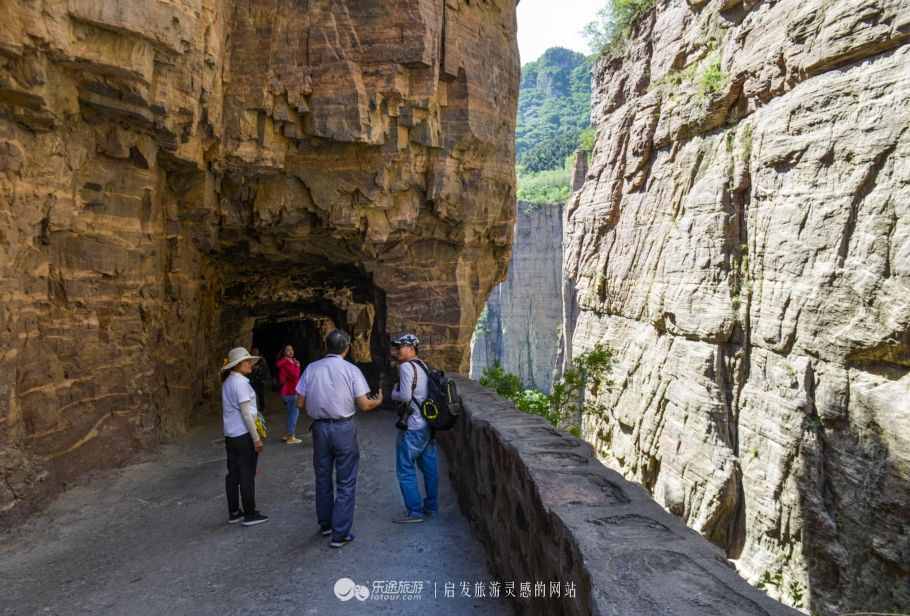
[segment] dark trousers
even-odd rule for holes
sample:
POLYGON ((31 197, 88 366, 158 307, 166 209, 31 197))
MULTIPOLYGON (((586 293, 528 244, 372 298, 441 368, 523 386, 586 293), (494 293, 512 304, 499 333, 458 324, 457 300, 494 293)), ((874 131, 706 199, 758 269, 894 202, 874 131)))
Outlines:
POLYGON ((355 422, 351 420, 341 422, 316 421, 312 424, 313 440, 313 460, 315 476, 316 508, 318 524, 323 528, 332 527, 332 540, 340 541, 349 536, 353 523, 356 483, 359 459, 359 449, 355 422), (335 480, 333 485, 333 470, 335 475, 335 480))
POLYGON ((254 443, 249 433, 238 437, 225 437, 225 442, 227 454, 227 466, 228 472, 225 479, 225 485, 229 514, 240 510, 240 501, 242 501, 244 515, 250 516, 256 511, 255 500, 255 477, 258 458, 258 454, 255 450, 254 443))

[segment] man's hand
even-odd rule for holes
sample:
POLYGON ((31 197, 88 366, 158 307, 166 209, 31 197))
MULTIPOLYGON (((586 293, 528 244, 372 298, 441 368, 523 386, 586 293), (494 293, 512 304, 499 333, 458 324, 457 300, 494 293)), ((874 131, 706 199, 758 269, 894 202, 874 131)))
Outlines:
POLYGON ((375 394, 368 394, 357 397, 355 400, 356 405, 359 410, 363 412, 367 412, 375 409, 381 404, 383 399, 381 390, 375 394))
POLYGON ((256 452, 259 453, 262 451, 263 447, 262 440, 258 440, 254 442, 254 447, 256 452))

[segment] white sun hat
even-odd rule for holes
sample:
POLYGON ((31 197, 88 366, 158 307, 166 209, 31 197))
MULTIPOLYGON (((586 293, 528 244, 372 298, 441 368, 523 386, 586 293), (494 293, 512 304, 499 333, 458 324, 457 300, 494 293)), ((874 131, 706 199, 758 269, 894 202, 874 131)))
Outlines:
POLYGON ((259 356, 253 356, 243 347, 238 347, 231 349, 222 367, 222 371, 230 369, 243 361, 250 359, 257 361, 262 358, 259 356))

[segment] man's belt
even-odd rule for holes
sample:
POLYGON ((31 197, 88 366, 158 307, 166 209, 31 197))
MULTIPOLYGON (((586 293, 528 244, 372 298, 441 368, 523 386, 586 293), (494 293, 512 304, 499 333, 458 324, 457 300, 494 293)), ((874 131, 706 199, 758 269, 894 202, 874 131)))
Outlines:
POLYGON ((354 417, 349 415, 348 417, 338 418, 322 418, 314 419, 314 423, 317 422, 324 422, 337 423, 349 421, 354 417))

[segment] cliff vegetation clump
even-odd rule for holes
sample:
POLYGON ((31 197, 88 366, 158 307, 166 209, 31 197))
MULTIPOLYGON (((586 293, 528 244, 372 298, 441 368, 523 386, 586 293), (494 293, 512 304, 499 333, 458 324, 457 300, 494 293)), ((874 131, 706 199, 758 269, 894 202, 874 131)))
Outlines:
POLYGON ((536 389, 526 387, 517 375, 505 371, 498 362, 484 371, 480 379, 480 383, 495 390, 498 394, 514 402, 518 409, 527 413, 542 416, 554 426, 568 431, 578 438, 581 433, 581 421, 584 416, 601 417, 606 411, 605 407, 596 401, 603 388, 610 386, 608 375, 613 362, 613 351, 602 344, 596 344, 593 349, 578 356, 559 380, 555 382, 549 395, 536 389))
POLYGON ((620 53, 634 24, 638 18, 654 6, 656 0, 610 0, 597 14, 596 19, 586 25, 583 32, 591 48, 598 55, 614 55, 620 53))

